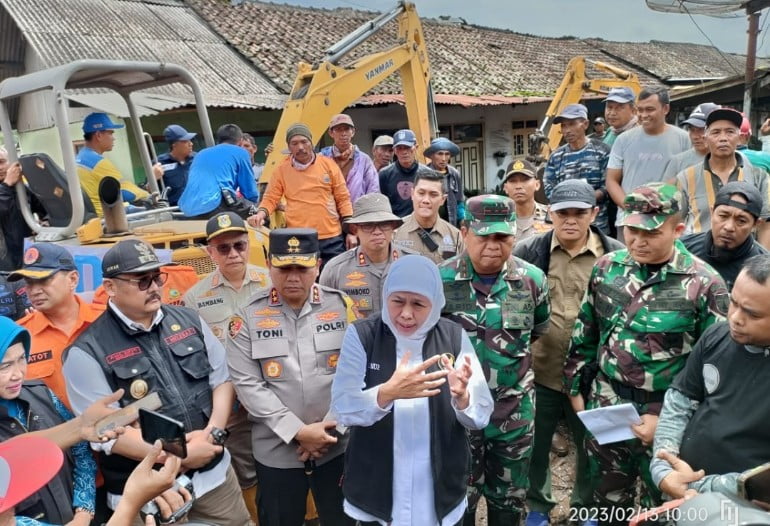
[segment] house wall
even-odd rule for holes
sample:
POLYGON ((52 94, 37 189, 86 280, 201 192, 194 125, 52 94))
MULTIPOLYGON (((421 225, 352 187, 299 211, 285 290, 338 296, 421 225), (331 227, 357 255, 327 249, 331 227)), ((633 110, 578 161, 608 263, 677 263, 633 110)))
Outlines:
MULTIPOLYGON (((506 166, 512 160, 513 132, 512 125, 514 121, 541 120, 547 108, 547 103, 536 103, 525 105, 489 106, 478 106, 467 108, 457 106, 441 105, 437 107, 437 118, 439 127, 457 125, 482 124, 482 153, 485 187, 486 191, 493 191, 506 166), (496 152, 505 152, 505 157, 499 159, 492 155, 496 152)), ((355 142, 363 151, 370 152, 373 141, 372 130, 397 130, 407 125, 406 111, 403 106, 392 104, 380 106, 351 108, 347 111, 353 119, 357 128, 355 142)), ((329 138, 325 135, 324 142, 329 144, 329 138)))

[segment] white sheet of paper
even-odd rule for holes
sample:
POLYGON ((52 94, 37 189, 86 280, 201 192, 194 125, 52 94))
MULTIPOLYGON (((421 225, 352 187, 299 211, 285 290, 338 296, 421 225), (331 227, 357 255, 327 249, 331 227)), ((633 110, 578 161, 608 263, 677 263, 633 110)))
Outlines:
POLYGON ((586 427, 594 436, 599 444, 601 445, 635 438, 630 427, 631 425, 641 423, 640 417, 636 409, 633 404, 627 403, 614 406, 605 407, 578 412, 577 415, 586 427))

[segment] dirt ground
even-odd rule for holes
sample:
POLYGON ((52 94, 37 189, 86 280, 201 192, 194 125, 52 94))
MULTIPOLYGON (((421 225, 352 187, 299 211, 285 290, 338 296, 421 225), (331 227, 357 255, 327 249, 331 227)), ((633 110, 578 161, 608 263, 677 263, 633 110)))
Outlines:
MULTIPOLYGON (((569 516, 569 501, 571 489, 574 482, 575 459, 575 446, 570 439, 570 447, 568 455, 564 457, 559 457, 552 453, 550 463, 551 467, 552 493, 557 502, 551 514, 551 526, 566 526, 570 524, 568 520, 569 516)), ((482 498, 477 511, 476 526, 487 526, 486 504, 482 498)))

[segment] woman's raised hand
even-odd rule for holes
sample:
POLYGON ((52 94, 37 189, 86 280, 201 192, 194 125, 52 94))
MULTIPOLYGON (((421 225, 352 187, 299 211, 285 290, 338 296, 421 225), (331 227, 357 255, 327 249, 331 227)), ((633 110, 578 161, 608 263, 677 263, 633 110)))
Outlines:
POLYGON ((389 380, 380 386, 377 398, 378 405, 383 408, 395 400, 399 399, 418 398, 438 395, 440 386, 446 382, 446 376, 451 372, 446 369, 431 373, 424 372, 429 368, 437 363, 441 357, 437 355, 430 358, 415 366, 409 366, 409 360, 412 352, 407 351, 400 361, 395 371, 389 380))
POLYGON ((447 378, 451 394, 458 409, 462 411, 468 407, 470 399, 470 395, 467 389, 469 380, 472 375, 470 356, 464 356, 464 360, 454 369, 450 360, 447 356, 442 355, 441 359, 445 370, 449 371, 447 378))

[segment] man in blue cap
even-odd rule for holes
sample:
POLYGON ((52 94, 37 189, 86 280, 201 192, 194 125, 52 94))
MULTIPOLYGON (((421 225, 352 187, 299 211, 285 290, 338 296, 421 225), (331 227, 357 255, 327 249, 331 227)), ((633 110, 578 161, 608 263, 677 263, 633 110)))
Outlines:
POLYGON ((560 125, 565 144, 553 151, 548 160, 543 177, 546 197, 550 199, 554 189, 560 182, 571 179, 582 179, 593 187, 599 211, 594 224, 604 233, 609 233, 606 204, 609 199, 605 185, 605 173, 611 149, 602 142, 591 140, 585 135, 589 124, 587 109, 583 104, 570 104, 553 120, 554 124, 560 125))
POLYGON ((168 152, 158 155, 157 162, 152 169, 157 180, 162 178, 163 183, 168 190, 167 197, 170 206, 176 206, 187 183, 190 167, 195 155, 192 141, 197 134, 188 131, 180 125, 173 124, 165 128, 164 136, 169 148, 168 152))
POLYGON ((622 133, 634 127, 638 124, 638 120, 636 116, 635 103, 636 98, 634 93, 629 87, 617 87, 611 89, 603 102, 605 102, 605 117, 608 128, 604 135, 603 142, 611 147, 618 136, 622 133))
POLYGON ((412 192, 416 173, 421 169, 428 169, 425 165, 416 161, 416 153, 417 139, 415 133, 408 129, 403 129, 396 132, 393 137, 394 141, 394 150, 396 161, 382 169, 379 174, 380 182, 380 192, 389 198, 393 213, 401 218, 413 213, 412 192))
POLYGON ((95 210, 99 217, 103 215, 102 208, 98 193, 99 185, 102 179, 106 177, 113 177, 120 181, 121 188, 124 201, 129 203, 149 198, 149 194, 134 183, 124 178, 116 166, 108 159, 104 157, 104 153, 112 150, 114 146, 114 130, 125 128, 122 124, 113 123, 107 114, 98 112, 89 114, 84 120, 82 128, 84 135, 85 146, 81 149, 76 158, 78 176, 82 187, 92 202, 95 210))
POLYGON ((445 191, 447 198, 446 204, 440 208, 439 216, 458 228, 463 219, 465 206, 464 201, 462 178, 458 170, 450 164, 451 158, 460 155, 460 148, 447 138, 439 137, 431 141, 431 145, 424 151, 424 156, 431 159, 427 166, 445 177, 445 191))

